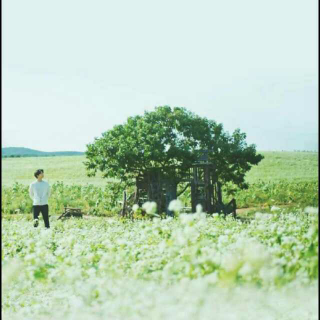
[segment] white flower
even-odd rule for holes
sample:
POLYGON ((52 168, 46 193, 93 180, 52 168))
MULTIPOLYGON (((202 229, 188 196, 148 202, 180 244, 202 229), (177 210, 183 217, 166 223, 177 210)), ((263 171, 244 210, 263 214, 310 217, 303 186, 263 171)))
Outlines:
POLYGON ((218 243, 219 245, 223 245, 227 243, 228 241, 228 236, 224 235, 220 235, 218 239, 218 243))
POLYGON ((255 219, 259 219, 263 218, 263 213, 259 212, 256 212, 255 215, 255 219))
POLYGON ((245 263, 241 268, 239 271, 239 275, 246 276, 246 275, 250 275, 253 271, 254 270, 250 263, 245 263))
POLYGON ((174 233, 175 244, 176 243, 177 245, 181 245, 183 246, 187 244, 187 239, 185 234, 180 230, 179 230, 174 233))
POLYGON ((2 286, 6 288, 10 283, 19 273, 23 268, 21 267, 23 266, 19 259, 11 259, 4 267, 2 264, 2 271, 3 279, 2 286))
POLYGON ((283 237, 282 238, 282 244, 290 244, 295 242, 295 238, 291 236, 285 236, 283 237))
POLYGON ((271 214, 264 213, 258 212, 255 214, 255 218, 258 219, 264 219, 264 220, 272 218, 274 216, 271 214))
POLYGON ((73 296, 69 297, 70 303, 71 304, 73 308, 79 308, 83 307, 83 302, 81 298, 76 296, 77 295, 71 295, 73 296))
POLYGON ((177 200, 172 200, 170 203, 168 208, 170 211, 179 212, 182 210, 183 206, 183 204, 180 200, 176 199, 177 200))
POLYGON ((218 277, 217 271, 214 272, 206 276, 205 278, 208 282, 208 283, 212 284, 216 284, 218 281, 219 280, 218 277))
POLYGON ((259 243, 253 243, 253 242, 246 245, 244 252, 244 257, 246 261, 251 262, 252 266, 254 266, 258 267, 267 263, 271 258, 268 251, 267 252, 266 247, 259 243))
POLYGON ((262 267, 259 272, 259 276, 266 282, 270 282, 274 280, 279 274, 280 276, 281 271, 279 267, 274 267, 272 268, 268 267, 262 267))
POLYGON ((272 233, 276 231, 277 229, 277 224, 276 223, 272 223, 274 224, 270 225, 270 230, 272 233))
POLYGON ((132 208, 132 209, 135 213, 139 208, 139 205, 138 204, 134 204, 132 208))
POLYGON ((192 214, 181 214, 179 217, 182 224, 185 225, 189 224, 190 223, 194 220, 194 215, 192 214))
POLYGON ((307 238, 311 239, 316 230, 314 226, 311 226, 306 234, 306 238, 307 238))
POLYGON ((311 206, 307 207, 306 207, 304 211, 307 213, 312 214, 317 214, 319 210, 317 209, 319 208, 313 207, 309 207, 311 206))
POLYGON ((198 221, 196 225, 199 227, 205 227, 207 223, 206 222, 206 214, 204 213, 200 213, 202 214, 196 214, 198 218, 198 221))
POLYGON ((159 243, 158 247, 160 252, 163 253, 165 251, 166 247, 166 242, 163 240, 159 243))
POLYGON ((195 228, 190 226, 186 226, 184 229, 184 234, 189 238, 187 239, 196 240, 198 238, 199 234, 199 233, 195 228))
POLYGON ((241 262, 238 256, 234 254, 228 254, 224 256, 223 255, 222 262, 222 266, 226 271, 230 272, 236 270, 241 262))
POLYGON ((87 272, 90 277, 91 275, 91 277, 95 275, 96 273, 96 269, 94 268, 90 268, 87 272))
POLYGON ((259 224, 256 228, 258 229, 256 230, 263 231, 266 229, 264 225, 263 224, 259 224))
POLYGON ((199 213, 203 212, 203 208, 201 204, 198 204, 196 207, 196 213, 199 213))
POLYGON ((148 214, 153 214, 155 213, 157 209, 157 205, 156 202, 151 202, 147 201, 149 202, 144 203, 142 207, 146 212, 148 214))
POLYGON ((280 208, 275 206, 272 206, 271 209, 271 211, 276 211, 280 210, 280 208))

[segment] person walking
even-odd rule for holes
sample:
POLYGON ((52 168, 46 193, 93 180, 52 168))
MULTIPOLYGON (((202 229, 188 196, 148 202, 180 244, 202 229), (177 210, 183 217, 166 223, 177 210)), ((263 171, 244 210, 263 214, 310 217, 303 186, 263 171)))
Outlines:
POLYGON ((44 176, 44 169, 39 169, 35 171, 34 175, 37 180, 30 184, 29 192, 30 196, 33 201, 33 209, 34 227, 38 227, 38 222, 39 224, 38 218, 41 211, 44 222, 46 229, 50 228, 49 219, 49 212, 48 199, 50 196, 50 187, 48 182, 43 180, 44 176))

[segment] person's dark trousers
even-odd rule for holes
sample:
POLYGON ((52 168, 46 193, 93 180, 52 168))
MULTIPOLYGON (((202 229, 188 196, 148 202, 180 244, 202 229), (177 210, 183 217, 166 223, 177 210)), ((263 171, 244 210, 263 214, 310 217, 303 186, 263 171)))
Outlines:
MULTIPOLYGON (((38 219, 40 212, 41 212, 43 217, 44 223, 46 228, 50 228, 49 219, 49 209, 48 205, 34 205, 33 208, 33 215, 34 219, 38 219)), ((36 224, 35 227, 37 226, 36 224)))

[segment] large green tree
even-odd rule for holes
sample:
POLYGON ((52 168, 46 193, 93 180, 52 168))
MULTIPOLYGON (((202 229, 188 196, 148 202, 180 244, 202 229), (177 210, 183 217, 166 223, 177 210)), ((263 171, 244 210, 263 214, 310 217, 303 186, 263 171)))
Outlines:
POLYGON ((202 150, 208 150, 209 159, 215 164, 215 175, 217 180, 222 183, 231 182, 241 188, 249 187, 245 182, 245 174, 252 166, 257 164, 263 159, 262 155, 256 153, 256 146, 252 144, 248 146, 245 140, 246 134, 237 129, 231 135, 223 130, 223 124, 199 116, 183 108, 177 107, 161 106, 150 112, 145 112, 143 116, 129 117, 125 124, 115 126, 110 130, 104 132, 100 138, 96 138, 92 144, 88 144, 86 154, 87 160, 85 164, 89 176, 93 176, 99 169, 105 178, 116 178, 129 184, 133 182, 135 177, 144 172, 161 169, 162 175, 168 181, 167 189, 170 189, 171 196, 168 201, 176 197, 176 190, 181 178, 199 156, 202 150))

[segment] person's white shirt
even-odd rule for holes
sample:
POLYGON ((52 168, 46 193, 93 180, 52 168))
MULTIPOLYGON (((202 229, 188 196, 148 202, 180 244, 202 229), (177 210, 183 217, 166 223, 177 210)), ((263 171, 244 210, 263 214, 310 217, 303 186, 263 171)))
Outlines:
POLYGON ((39 181, 37 180, 30 184, 29 191, 30 196, 33 201, 33 205, 47 205, 48 203, 48 199, 50 195, 50 187, 48 182, 44 180, 39 181))

